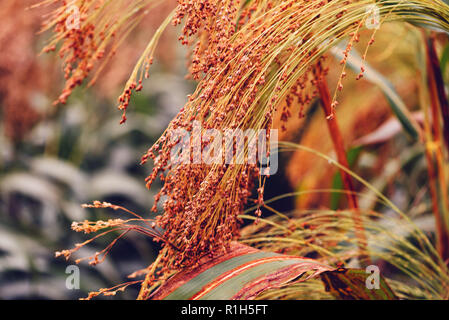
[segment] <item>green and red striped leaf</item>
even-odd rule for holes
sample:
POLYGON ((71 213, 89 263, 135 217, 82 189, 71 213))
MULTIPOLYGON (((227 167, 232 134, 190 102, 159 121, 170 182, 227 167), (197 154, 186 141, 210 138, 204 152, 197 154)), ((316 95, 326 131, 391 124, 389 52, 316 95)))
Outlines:
MULTIPOLYGON (((336 271, 340 275, 342 269, 337 269, 311 259, 284 255, 261 251, 235 242, 231 246, 229 252, 214 258, 204 258, 197 266, 184 269, 167 281, 150 298, 157 300, 163 299, 170 300, 216 300, 239 299, 253 299, 259 294, 269 289, 281 287, 288 284, 304 281, 318 276, 324 273, 328 275, 322 279, 328 279, 336 271)), ((365 279, 369 275, 365 273, 365 279)))
POLYGON ((312 272, 310 276, 315 277, 322 272, 333 270, 333 268, 310 259, 288 256, 262 251, 233 242, 228 253, 215 258, 202 261, 198 267, 186 269, 177 274, 163 285, 153 294, 152 299, 197 300, 202 299, 207 300, 214 299, 218 300, 235 299, 251 299, 261 292, 270 288, 278 287, 294 280, 308 272, 312 272))

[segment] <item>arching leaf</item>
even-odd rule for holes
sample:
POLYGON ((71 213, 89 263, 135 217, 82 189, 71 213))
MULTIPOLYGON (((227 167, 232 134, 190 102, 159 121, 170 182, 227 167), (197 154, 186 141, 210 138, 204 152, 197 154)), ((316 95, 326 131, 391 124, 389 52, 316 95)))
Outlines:
POLYGON ((384 295, 375 291, 368 292, 364 282, 370 274, 366 273, 362 270, 337 269, 312 259, 278 254, 262 251, 234 242, 228 253, 212 258, 204 258, 198 265, 184 269, 166 282, 151 296, 152 299, 179 300, 217 300, 236 299, 243 300, 252 299, 266 290, 281 287, 315 278, 322 274, 326 274, 322 278, 327 287, 336 290, 348 287, 339 284, 347 282, 352 286, 360 286, 356 288, 351 288, 355 299, 373 298, 386 299, 394 299, 395 295, 382 279, 382 289, 389 288, 384 295))

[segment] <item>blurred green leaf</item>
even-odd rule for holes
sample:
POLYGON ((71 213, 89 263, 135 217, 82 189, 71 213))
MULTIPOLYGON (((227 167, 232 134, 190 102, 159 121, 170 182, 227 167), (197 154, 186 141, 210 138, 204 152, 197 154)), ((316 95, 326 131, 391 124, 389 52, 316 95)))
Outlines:
POLYGON ((444 48, 444 49, 441 56, 440 64, 441 72, 443 76, 444 77, 446 73, 447 65, 449 61, 449 44, 447 44, 444 48))
MULTIPOLYGON (((354 147, 347 151, 347 158, 350 169, 354 164, 357 158, 360 154, 363 149, 362 147, 354 147)), ((330 208, 333 210, 337 210, 341 197, 345 195, 340 192, 332 192, 331 195, 330 208)), ((335 190, 343 190, 343 183, 340 172, 336 172, 334 176, 332 183, 332 189, 335 190)))

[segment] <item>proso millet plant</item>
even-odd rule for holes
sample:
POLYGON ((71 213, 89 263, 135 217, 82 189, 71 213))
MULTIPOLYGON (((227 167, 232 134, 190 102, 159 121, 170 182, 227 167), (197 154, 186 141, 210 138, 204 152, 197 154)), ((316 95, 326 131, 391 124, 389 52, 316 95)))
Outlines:
MULTIPOLYGON (((154 167, 146 182, 149 189, 157 178, 163 181, 163 186, 156 196, 153 210, 156 211, 158 202, 163 200, 163 213, 152 222, 137 215, 137 220, 146 225, 133 225, 136 220, 117 220, 75 223, 72 229, 85 232, 104 231, 99 236, 118 230, 123 232, 106 249, 90 258, 93 264, 100 263, 116 240, 133 230, 146 234, 161 242, 162 248, 155 262, 136 274, 144 274, 139 299, 147 299, 162 284, 173 275, 187 268, 197 266, 204 257, 215 257, 230 251, 232 241, 238 239, 240 219, 254 187, 257 189, 256 214, 261 214, 258 208, 264 205, 263 197, 265 181, 257 165, 195 164, 172 164, 170 157, 172 148, 176 143, 174 133, 179 128, 192 132, 194 121, 198 121, 203 129, 242 129, 265 130, 269 138, 275 116, 281 114, 281 128, 285 128, 287 120, 292 117, 291 105, 295 103, 303 107, 318 99, 322 102, 339 161, 352 215, 359 251, 357 256, 367 258, 366 237, 361 214, 353 190, 335 114, 340 93, 344 88, 347 61, 353 45, 360 41, 360 35, 374 17, 368 9, 374 5, 379 14, 380 22, 402 21, 429 28, 449 31, 449 8, 443 1, 427 0, 325 0, 182 0, 176 1, 136 0, 83 0, 69 1, 48 0, 39 5, 48 5, 53 8, 43 30, 53 30, 53 37, 44 51, 58 50, 63 61, 66 80, 65 89, 56 102, 65 104, 73 89, 90 78, 96 80, 108 61, 126 40, 142 19, 151 19, 151 13, 158 5, 173 8, 148 44, 131 75, 119 100, 118 109, 122 111, 121 123, 125 123, 132 96, 141 90, 154 58, 154 52, 163 31, 170 25, 182 25, 179 41, 189 47, 189 76, 197 82, 197 88, 160 138, 142 158, 142 164, 152 159, 154 167), (349 40, 339 66, 327 63, 326 53, 343 39, 349 40), (337 68, 341 74, 334 92, 328 89, 326 78, 329 68, 337 68), (69 29, 67 21, 74 18, 69 6, 74 6, 78 11, 78 27, 69 29)), ((369 46, 374 42, 377 29, 369 29, 371 36, 366 44, 363 59, 367 56, 369 46)), ((72 249, 57 253, 67 258, 90 240, 72 249)), ((100 290, 89 297, 102 293, 114 294, 117 288, 124 289, 129 283, 116 288, 100 290)), ((106 203, 96 202, 92 207, 108 207, 116 210, 124 208, 106 203)), ((409 129, 418 136, 419 129, 413 123, 409 129)), ((362 64, 357 80, 363 77, 365 69, 362 64)), ((304 115, 301 107, 298 116, 304 115)))

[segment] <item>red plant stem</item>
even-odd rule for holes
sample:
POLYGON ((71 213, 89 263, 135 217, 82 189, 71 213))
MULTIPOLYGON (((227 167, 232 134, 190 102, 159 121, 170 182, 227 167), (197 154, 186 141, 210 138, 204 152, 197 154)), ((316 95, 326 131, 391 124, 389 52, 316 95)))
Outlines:
POLYGON ((434 215, 436 222, 437 244, 437 249, 442 259, 445 261, 449 259, 449 218, 447 215, 449 208, 448 188, 444 172, 444 156, 441 144, 440 111, 444 121, 444 114, 443 109, 448 109, 447 101, 444 91, 444 83, 443 86, 443 97, 441 97, 440 90, 441 83, 440 82, 441 74, 434 46, 434 38, 426 38, 427 66, 427 80, 429 88, 430 106, 432 117, 432 132, 433 136, 434 152, 427 150, 428 171, 431 185, 430 190, 432 198, 434 215), (440 197, 438 197, 437 183, 439 185, 440 197), (438 199, 441 198, 441 208, 440 208, 438 199))
MULTIPOLYGON (((346 152, 344 146, 344 141, 335 115, 333 111, 331 96, 326 80, 323 75, 320 64, 318 64, 317 71, 317 86, 319 93, 322 107, 325 114, 330 135, 331 136, 339 164, 348 169, 349 169, 349 164, 347 160, 346 152)), ((345 170, 340 170, 340 172, 344 186, 347 191, 348 206, 353 210, 353 219, 355 227, 355 233, 358 243, 359 248, 361 252, 361 256, 369 262, 369 257, 367 257, 367 240, 363 224, 362 218, 354 188, 350 175, 345 170)))
POLYGON ((444 261, 449 253, 447 250, 447 245, 449 242, 449 237, 443 226, 444 224, 438 202, 437 175, 435 171, 433 158, 431 150, 426 149, 426 157, 428 164, 427 168, 428 172, 429 180, 429 189, 432 201, 432 209, 435 217, 436 223, 437 245, 437 251, 444 261))
POLYGON ((449 151, 449 103, 446 96, 444 82, 443 77, 441 73, 440 65, 437 53, 435 47, 435 36, 433 32, 432 35, 427 38, 426 45, 428 62, 429 66, 428 68, 433 78, 436 89, 443 121, 443 126, 444 140, 449 151))
MULTIPOLYGON (((330 133, 337 156, 338 162, 343 166, 349 169, 349 164, 347 160, 346 153, 344 146, 343 138, 340 130, 338 124, 336 117, 332 110, 330 93, 325 79, 320 79, 318 82, 318 87, 320 95, 321 103, 323 109, 326 117, 327 121, 328 128, 330 133)), ((349 207, 352 209, 359 209, 358 201, 354 193, 354 189, 353 184, 351 178, 347 172, 340 170, 344 186, 346 190, 350 191, 347 195, 349 207)))

